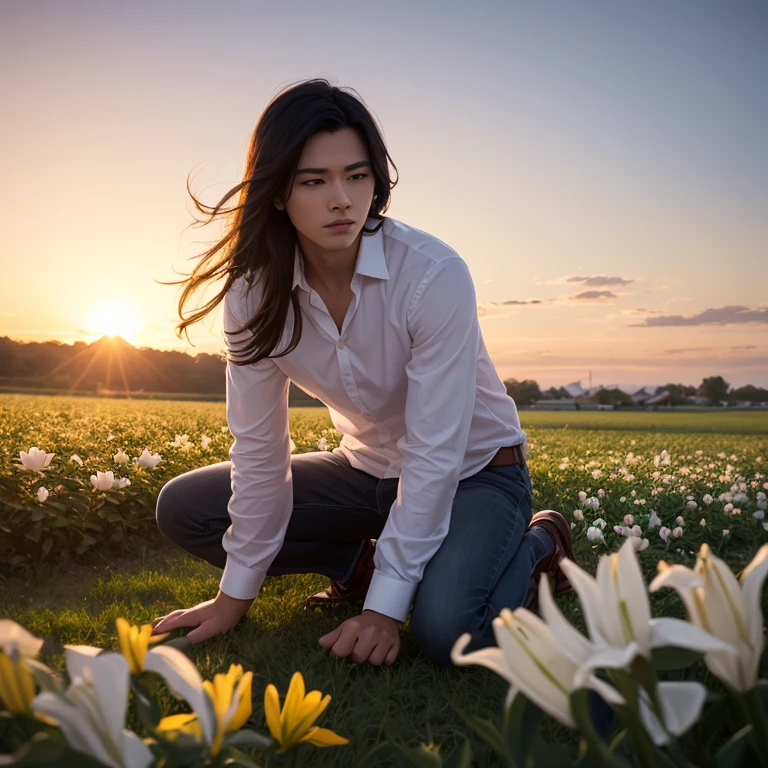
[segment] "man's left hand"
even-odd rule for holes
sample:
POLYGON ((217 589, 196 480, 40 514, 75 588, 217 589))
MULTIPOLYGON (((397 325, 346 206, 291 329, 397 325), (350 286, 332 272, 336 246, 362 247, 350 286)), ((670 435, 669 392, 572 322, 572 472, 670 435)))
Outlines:
POLYGON ((367 662, 379 666, 383 663, 389 665, 393 664, 399 652, 401 641, 399 630, 400 622, 393 618, 367 608, 361 615, 346 620, 334 630, 318 639, 319 644, 325 648, 329 648, 334 655, 341 657, 350 656, 351 660, 357 663, 367 662))

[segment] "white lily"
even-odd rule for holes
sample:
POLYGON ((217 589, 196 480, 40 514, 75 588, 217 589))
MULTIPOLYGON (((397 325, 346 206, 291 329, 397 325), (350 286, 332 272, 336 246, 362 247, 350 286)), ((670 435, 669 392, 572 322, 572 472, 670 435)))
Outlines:
POLYGON ((211 439, 211 438, 204 434, 202 435, 201 436, 201 448, 204 450, 208 450, 211 439))
POLYGON ((116 463, 126 463, 130 460, 128 455, 121 448, 113 457, 113 461, 116 463))
MULTIPOLYGON (((610 704, 623 705, 625 701, 616 690, 595 675, 593 668, 585 668, 584 663, 594 656, 595 649, 592 643, 568 623, 554 604, 547 576, 543 574, 539 588, 539 602, 543 615, 548 619, 547 623, 525 608, 517 608, 514 612, 504 607, 492 623, 498 647, 487 647, 464 654, 464 650, 471 641, 471 634, 465 633, 458 638, 451 652, 451 659, 455 665, 479 664, 492 670, 511 683, 504 707, 508 708, 516 694, 521 691, 535 704, 562 723, 570 727, 577 726, 570 707, 570 696, 576 689, 587 688, 594 690, 610 704)), ((616 666, 616 660, 604 655, 605 666, 616 666)), ((623 666, 629 662, 622 658, 618 665, 623 666)))
POLYGON ((113 480, 112 489, 121 489, 127 487, 131 485, 130 479, 122 477, 124 478, 116 478, 113 480))
POLYGON ((648 597, 632 537, 624 542, 618 552, 600 557, 595 579, 569 559, 564 558, 561 567, 580 599, 591 641, 599 648, 623 648, 635 641, 639 654, 650 659, 652 648, 671 646, 691 649, 702 652, 731 650, 730 646, 700 627, 679 619, 669 618, 651 618, 648 597))
POLYGON ((112 489, 114 480, 114 475, 113 471, 109 471, 105 472, 97 471, 97 473, 89 477, 93 485, 99 490, 105 491, 112 489))
POLYGON ((147 468, 154 469, 162 459, 159 453, 152 454, 145 448, 139 457, 136 457, 132 460, 140 466, 147 468))
POLYGON ((46 501, 49 496, 49 492, 47 488, 42 486, 38 488, 37 493, 38 500, 42 503, 46 501))
POLYGON ((22 465, 27 471, 38 472, 48 467, 52 458, 55 454, 46 452, 35 447, 31 447, 29 452, 21 451, 19 455, 22 465))
POLYGON ((109 652, 93 655, 76 651, 73 646, 65 646, 66 663, 70 681, 68 689, 61 696, 47 691, 37 695, 32 702, 32 709, 55 720, 68 744, 74 749, 93 757, 113 768, 145 768, 155 760, 152 752, 139 736, 124 727, 127 708, 129 677, 128 664, 121 654, 109 652))
POLYGON ((81 467, 83 467, 84 463, 82 459, 76 454, 74 454, 70 457, 69 461, 71 462, 75 462, 81 467))
POLYGON ((679 593, 686 607, 689 620, 698 627, 718 637, 731 651, 713 649, 705 655, 704 660, 711 672, 732 690, 742 693, 752 690, 757 684, 759 662, 764 647, 763 618, 761 603, 762 586, 768 572, 768 543, 762 546, 737 580, 726 563, 711 553, 708 544, 702 544, 693 569, 660 561, 658 565, 659 575, 650 583, 650 592, 665 587, 672 587, 679 593))

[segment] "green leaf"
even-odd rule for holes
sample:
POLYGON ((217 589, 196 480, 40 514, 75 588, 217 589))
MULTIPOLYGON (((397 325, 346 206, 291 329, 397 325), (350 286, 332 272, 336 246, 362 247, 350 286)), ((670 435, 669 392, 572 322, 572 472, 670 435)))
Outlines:
POLYGON ((485 741, 500 755, 507 760, 511 759, 506 744, 502 735, 494 724, 490 720, 473 715, 464 715, 465 722, 485 741))
POLYGON ((43 508, 39 508, 34 510, 30 516, 30 520, 34 522, 41 520, 46 517, 46 512, 43 508))
POLYGON ((563 768, 574 765, 574 757, 565 745, 553 743, 547 743, 538 734, 532 746, 531 754, 532 760, 531 764, 537 768, 563 768))
POLYGON ((657 671, 661 671, 685 668, 690 666, 703 658, 703 654, 689 649, 668 646, 666 647, 656 648, 652 649, 652 664, 657 671))
POLYGON ((137 680, 135 676, 131 676, 130 685, 134 695, 134 701, 140 718, 145 726, 154 733, 159 722, 163 715, 162 711, 154 697, 152 697, 142 683, 137 680))
POLYGON ((395 744, 396 748, 406 757, 410 760, 410 764, 419 768, 442 768, 443 764, 442 758, 437 753, 426 750, 422 745, 417 749, 407 747, 403 745, 395 744))
POLYGON ((241 729, 237 731, 228 734, 224 737, 223 744, 226 746, 256 746, 262 749, 267 749, 272 743, 272 738, 250 729, 241 729))
POLYGON ((758 761, 757 757, 752 749, 751 740, 752 725, 746 725, 732 736, 721 748, 717 753, 715 757, 715 764, 716 768, 739 768, 742 766, 757 765, 758 761))
POLYGON ((464 742, 463 747, 455 750, 447 760, 443 764, 443 768, 472 768, 472 752, 470 740, 464 742))
POLYGON ((53 526, 58 528, 61 527, 68 527, 71 523, 68 517, 64 515, 57 515, 53 521, 53 526))
POLYGON ((56 768, 103 768, 103 764, 82 753, 74 751, 67 745, 52 738, 48 733, 38 732, 33 735, 31 740, 18 749, 13 755, 3 755, 4 758, 11 757, 4 765, 21 766, 28 768, 47 766, 52 766, 56 768))
POLYGON ((39 544, 40 539, 42 535, 42 522, 38 521, 29 531, 24 534, 25 537, 39 544))
POLYGON ((54 539, 52 537, 48 536, 43 542, 42 546, 42 550, 44 554, 48 554, 50 551, 54 543, 54 539))
POLYGON ((47 507, 51 507, 58 510, 63 511, 67 511, 67 505, 61 502, 57 501, 47 501, 46 504, 47 507))
POLYGON ((504 736, 509 752, 516 766, 524 768, 540 727, 543 716, 543 711, 522 693, 518 693, 506 711, 504 719, 504 736))

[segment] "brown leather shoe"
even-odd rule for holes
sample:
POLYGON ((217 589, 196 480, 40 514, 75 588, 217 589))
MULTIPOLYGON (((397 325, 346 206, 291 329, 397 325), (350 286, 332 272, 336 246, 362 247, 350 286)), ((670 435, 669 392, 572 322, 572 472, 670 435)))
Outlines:
POLYGON ((538 586, 541 573, 547 573, 555 597, 574 591, 572 586, 560 568, 560 563, 565 556, 574 561, 574 555, 572 546, 570 525, 566 518, 559 512, 552 510, 547 510, 536 513, 527 527, 532 528, 538 526, 543 528, 554 538, 555 546, 553 551, 540 559, 534 566, 527 595, 523 607, 538 614, 538 586))
POLYGON ((305 610, 314 607, 364 603, 374 570, 373 558, 375 551, 375 543, 368 538, 363 546, 363 552, 358 558, 350 577, 345 583, 332 579, 330 585, 325 590, 311 596, 304 601, 303 606, 305 610))

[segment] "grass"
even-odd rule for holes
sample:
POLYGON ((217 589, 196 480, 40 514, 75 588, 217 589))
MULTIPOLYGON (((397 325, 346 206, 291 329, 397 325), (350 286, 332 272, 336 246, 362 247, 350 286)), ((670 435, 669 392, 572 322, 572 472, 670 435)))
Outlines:
MULTIPOLYGON (((440 744, 443 756, 462 744, 469 731, 449 705, 499 722, 507 684, 483 667, 439 668, 429 662, 412 639, 409 621, 402 630, 403 646, 393 667, 375 667, 335 657, 318 645, 317 639, 357 612, 351 608, 337 614, 301 610, 302 600, 328 583, 320 574, 269 577, 245 619, 229 634, 189 647, 189 654, 206 680, 237 662, 254 672, 252 727, 267 734, 263 713, 263 692, 273 682, 283 698, 293 672, 301 670, 308 688, 332 694, 332 701, 317 723, 350 739, 350 745, 320 749, 305 744, 277 760, 271 753, 261 756, 264 765, 389 766, 401 764, 389 741, 415 747, 422 742, 440 744)), ((635 489, 657 507, 666 525, 678 514, 687 515, 686 535, 670 546, 653 537, 653 545, 640 554, 647 582, 653 577, 658 557, 691 564, 699 544, 706 539, 738 571, 768 535, 746 509, 739 518, 726 517, 721 506, 707 509, 708 527, 697 526, 699 512, 685 511, 683 487, 702 495, 705 483, 691 480, 680 468, 701 463, 715 485, 718 472, 732 478, 718 487, 729 488, 734 474, 761 480, 768 414, 717 413, 685 414, 586 412, 521 412, 522 424, 529 434, 535 509, 552 508, 571 514, 580 489, 593 496, 602 485, 606 490, 599 513, 612 525, 630 511, 648 511, 618 497, 635 489), (681 482, 667 498, 650 499, 652 456, 665 448, 676 458, 670 469, 681 482), (622 464, 636 472, 637 480, 608 480, 609 470, 622 464), (643 453, 642 471, 628 458, 643 453), (731 535, 723 540, 720 530, 728 524, 731 535), (604 475, 593 480, 594 466, 604 475)), ((73 563, 45 563, 4 574, 0 583, 0 616, 12 619, 46 641, 40 659, 54 668, 63 668, 63 644, 86 644, 117 650, 116 617, 141 625, 180 607, 190 607, 215 596, 222 571, 185 553, 156 533, 150 536, 129 538, 121 549, 98 547, 73 563)), ((225 460, 232 436, 219 430, 226 421, 224 404, 7 396, 0 407, 0 467, 8 467, 18 452, 37 444, 65 461, 75 451, 87 462, 83 474, 108 467, 118 447, 135 456, 146 445, 166 458, 154 472, 135 472, 132 485, 157 491, 168 478, 194 467, 225 460), (202 432, 214 438, 211 452, 173 450, 166 444, 181 432, 196 441, 202 432)), ((334 445, 338 437, 324 409, 291 409, 291 433, 300 451, 311 450, 321 435, 334 445)), ((578 561, 590 571, 605 548, 593 548, 583 534, 589 519, 573 531, 578 561)), ((651 596, 654 615, 685 616, 675 593, 669 589, 651 596)), ((544 737, 576 747, 574 734, 546 718, 544 737)), ((479 738, 471 738, 476 767, 500 765, 479 738)), ((559 602, 567 618, 584 629, 577 599, 571 594, 559 602)), ((185 711, 185 705, 166 694, 160 699, 164 714, 185 711)), ((618 547, 617 537, 605 530, 611 549, 618 547)), ((20 485, 19 496, 32 493, 20 485)))

